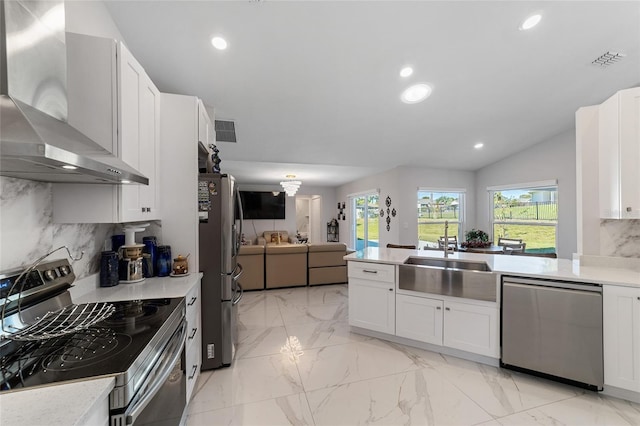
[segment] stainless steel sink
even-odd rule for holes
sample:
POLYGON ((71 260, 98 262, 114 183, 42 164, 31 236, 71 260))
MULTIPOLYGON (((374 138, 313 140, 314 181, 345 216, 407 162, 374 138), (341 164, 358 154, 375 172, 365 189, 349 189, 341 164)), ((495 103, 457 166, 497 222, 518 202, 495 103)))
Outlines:
POLYGON ((425 293, 440 294, 449 296, 496 302, 497 298, 497 274, 492 271, 486 263, 481 262, 441 259, 429 259, 417 257, 410 257, 405 263, 399 266, 399 278, 398 285, 399 289, 415 291, 425 293))
POLYGON ((486 271, 491 272, 491 270, 485 262, 479 262, 455 260, 439 259, 431 259, 416 257, 409 257, 405 264, 416 265, 429 266, 458 269, 477 271, 486 271))

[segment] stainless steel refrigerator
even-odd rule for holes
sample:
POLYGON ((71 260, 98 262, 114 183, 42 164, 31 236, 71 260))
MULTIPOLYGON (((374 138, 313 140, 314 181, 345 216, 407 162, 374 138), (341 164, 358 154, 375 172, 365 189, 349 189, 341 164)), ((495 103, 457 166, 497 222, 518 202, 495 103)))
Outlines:
POLYGON ((202 371, 231 365, 235 352, 235 346, 237 342, 237 306, 242 297, 242 288, 237 281, 242 273, 242 268, 237 259, 242 231, 242 211, 240 198, 234 178, 225 174, 200 174, 198 196, 200 222, 199 227, 199 257, 200 269, 203 274, 201 294, 202 360, 202 371))

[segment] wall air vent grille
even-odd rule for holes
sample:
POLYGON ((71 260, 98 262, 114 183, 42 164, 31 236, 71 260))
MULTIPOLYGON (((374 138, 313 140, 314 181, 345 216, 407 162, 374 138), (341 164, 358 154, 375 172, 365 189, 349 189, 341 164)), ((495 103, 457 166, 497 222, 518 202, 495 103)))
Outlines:
POLYGON ((235 143, 237 142, 235 130, 235 122, 227 120, 215 120, 216 142, 230 142, 235 143))
POLYGON ((612 52, 608 51, 594 60, 591 64, 596 65, 603 67, 606 67, 614 64, 618 62, 623 59, 626 55, 620 53, 612 52))

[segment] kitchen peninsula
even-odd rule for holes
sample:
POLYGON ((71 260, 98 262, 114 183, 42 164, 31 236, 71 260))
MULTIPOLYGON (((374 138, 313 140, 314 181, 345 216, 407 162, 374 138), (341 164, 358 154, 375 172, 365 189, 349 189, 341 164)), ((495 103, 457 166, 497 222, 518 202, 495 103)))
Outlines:
MULTIPOLYGON (((640 268, 631 261, 628 268, 593 266, 598 260, 586 258, 573 260, 454 252, 446 260, 443 252, 402 249, 367 248, 346 256, 349 278, 349 322, 353 332, 496 366, 505 363, 506 326, 502 331, 500 322, 507 311, 520 311, 505 295, 506 281, 522 282, 533 286, 519 285, 525 292, 551 288, 566 294, 549 292, 555 305, 555 297, 578 296, 593 291, 598 291, 594 309, 589 314, 596 325, 594 339, 601 336, 603 361, 597 350, 588 351, 599 357, 591 365, 600 365, 600 381, 598 387, 608 394, 633 401, 640 401, 640 378, 635 361, 640 355, 639 345, 630 343, 640 341, 636 324, 640 316, 640 268), (562 288, 574 288, 575 292, 567 292, 562 288), (604 369, 604 387, 601 381, 604 369)), ((559 305, 554 308, 542 305, 545 299, 536 294, 527 304, 536 303, 535 312, 553 311, 549 317, 542 316, 534 327, 536 332, 547 327, 554 329, 567 324, 566 330, 551 333, 573 338, 581 330, 575 330, 574 314, 585 312, 577 305, 559 305)), ((559 373, 547 373, 558 377, 571 378, 559 373)), ((563 373, 566 368, 553 366, 563 373)), ((524 367, 532 371, 546 371, 524 367)))

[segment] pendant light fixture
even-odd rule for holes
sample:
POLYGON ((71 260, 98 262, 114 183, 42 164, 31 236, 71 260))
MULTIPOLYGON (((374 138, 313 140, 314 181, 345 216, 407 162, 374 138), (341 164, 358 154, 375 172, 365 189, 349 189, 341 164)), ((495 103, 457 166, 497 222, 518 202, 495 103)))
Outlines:
POLYGON ((297 175, 289 174, 285 176, 287 180, 285 181, 281 181, 280 184, 283 188, 287 195, 287 196, 292 197, 295 195, 300 186, 301 186, 302 182, 298 180, 295 180, 296 176, 297 175))

